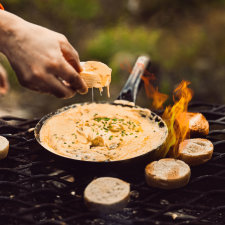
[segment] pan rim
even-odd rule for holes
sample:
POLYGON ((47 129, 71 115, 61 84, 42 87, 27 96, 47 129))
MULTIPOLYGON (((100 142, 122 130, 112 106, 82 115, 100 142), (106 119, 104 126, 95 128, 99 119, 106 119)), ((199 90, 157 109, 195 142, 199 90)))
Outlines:
POLYGON ((136 105, 133 106, 128 104, 132 102, 126 101, 129 103, 127 104, 118 103, 114 102, 101 101, 99 102, 91 102, 77 103, 62 107, 57 110, 53 112, 51 112, 42 117, 36 125, 34 129, 34 135, 36 140, 44 149, 53 154, 66 159, 73 160, 76 162, 84 163, 101 164, 113 164, 125 162, 129 160, 134 160, 146 156, 154 151, 158 150, 165 142, 168 136, 168 129, 167 125, 163 119, 155 113, 150 110, 151 114, 151 120, 157 120, 158 123, 162 122, 165 128, 165 132, 161 142, 160 143, 157 147, 152 149, 145 153, 137 156, 125 159, 120 160, 106 161, 95 161, 83 160, 72 158, 68 156, 62 155, 49 148, 40 141, 40 131, 45 122, 49 119, 55 115, 59 114, 68 110, 72 108, 74 108, 80 105, 93 104, 91 103, 100 104, 104 104, 119 105, 123 107, 138 108, 140 108, 145 109, 141 107, 136 105))

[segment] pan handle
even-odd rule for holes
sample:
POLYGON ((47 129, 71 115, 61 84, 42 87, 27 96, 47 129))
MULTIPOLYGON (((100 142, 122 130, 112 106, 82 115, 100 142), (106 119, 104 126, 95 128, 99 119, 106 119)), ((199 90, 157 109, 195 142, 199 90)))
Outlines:
POLYGON ((126 100, 135 103, 137 95, 138 90, 141 82, 141 78, 144 73, 146 70, 150 65, 150 58, 147 56, 139 56, 131 72, 127 81, 121 91, 117 99, 120 100, 126 100))

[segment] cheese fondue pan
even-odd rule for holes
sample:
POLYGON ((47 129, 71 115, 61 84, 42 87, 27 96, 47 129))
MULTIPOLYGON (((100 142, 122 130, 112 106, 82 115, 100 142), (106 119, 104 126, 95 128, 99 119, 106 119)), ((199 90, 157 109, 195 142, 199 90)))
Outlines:
MULTIPOLYGON (((99 166, 107 166, 111 167, 125 165, 125 166, 132 165, 143 164, 143 166, 154 159, 154 155, 157 150, 163 145, 166 140, 168 134, 168 130, 166 124, 162 119, 162 118, 153 112, 149 113, 151 114, 147 116, 147 118, 145 114, 146 119, 150 120, 158 125, 161 130, 163 134, 160 142, 158 146, 153 149, 149 149, 147 153, 131 158, 127 159, 110 161, 94 161, 80 160, 61 155, 58 153, 46 148, 43 144, 40 139, 40 131, 43 125, 48 119, 60 113, 69 109, 77 107, 78 105, 80 106, 83 104, 74 104, 62 108, 43 117, 37 124, 34 131, 37 142, 46 150, 51 153, 50 157, 55 157, 61 160, 65 161, 66 165, 69 161, 73 163, 72 164, 98 167, 99 166)), ((109 102, 104 102, 104 104, 121 105, 122 107, 141 108, 135 105, 136 98, 141 82, 141 77, 150 65, 150 61, 149 57, 145 56, 140 56, 137 60, 134 66, 126 83, 120 93, 118 98, 113 102, 107 103, 109 102)), ((92 104, 90 103, 84 103, 87 104, 92 104)), ((155 135, 157 136, 157 132, 155 135)))

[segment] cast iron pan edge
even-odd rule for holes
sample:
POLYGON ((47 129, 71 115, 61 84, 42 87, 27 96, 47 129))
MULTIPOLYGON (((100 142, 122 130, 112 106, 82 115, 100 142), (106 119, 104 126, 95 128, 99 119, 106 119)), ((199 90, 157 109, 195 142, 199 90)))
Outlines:
MULTIPOLYGON (((41 143, 39 134, 42 127, 45 122, 50 118, 55 115, 65 111, 69 109, 77 107, 78 105, 91 104, 86 102, 86 103, 75 104, 63 107, 59 109, 55 112, 50 113, 44 116, 37 124, 34 131, 35 137, 37 141, 44 149, 53 154, 50 156, 55 156, 57 160, 63 161, 65 160, 66 165, 70 161, 72 165, 92 167, 94 168, 101 167, 106 167, 121 168, 121 166, 126 166, 124 167, 143 165, 153 160, 155 152, 165 143, 168 133, 168 129, 165 130, 165 134, 161 144, 156 148, 144 154, 128 159, 121 160, 115 161, 100 161, 102 162, 94 161, 87 161, 74 159, 64 156, 58 154, 48 149, 41 143)), ((136 98, 141 81, 141 77, 146 69, 150 65, 150 61, 149 57, 144 56, 140 56, 137 60, 129 77, 127 81, 119 95, 118 100, 124 100, 129 102, 126 104, 122 104, 114 102, 98 102, 101 103, 106 103, 116 105, 120 105, 125 107, 142 108, 138 106, 133 106, 129 103, 135 103, 136 98)), ((160 127, 167 127, 166 123, 157 115, 153 111, 148 119, 156 121, 160 127)))

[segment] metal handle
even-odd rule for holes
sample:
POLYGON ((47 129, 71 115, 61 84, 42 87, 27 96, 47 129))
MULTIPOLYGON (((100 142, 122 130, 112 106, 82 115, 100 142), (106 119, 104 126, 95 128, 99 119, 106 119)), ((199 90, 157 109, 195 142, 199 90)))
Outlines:
POLYGON ((135 103, 139 87, 141 80, 141 78, 148 66, 150 66, 150 58, 147 56, 139 56, 131 72, 127 81, 121 91, 117 99, 120 100, 126 100, 135 103))

